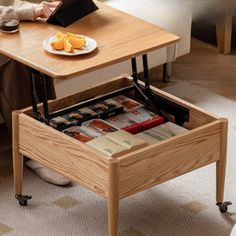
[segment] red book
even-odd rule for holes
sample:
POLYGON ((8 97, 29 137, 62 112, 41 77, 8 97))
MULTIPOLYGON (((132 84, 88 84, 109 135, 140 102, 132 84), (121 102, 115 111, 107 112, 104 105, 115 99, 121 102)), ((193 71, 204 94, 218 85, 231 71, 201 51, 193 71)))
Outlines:
POLYGON ((126 113, 122 114, 121 114, 113 116, 105 120, 114 126, 124 130, 133 134, 134 134, 138 133, 142 131, 142 125, 141 125, 135 121, 125 116, 126 113))
POLYGON ((152 119, 145 121, 141 123, 142 125, 142 129, 143 131, 154 127, 164 123, 164 118, 160 116, 155 116, 157 117, 153 117, 152 119))
POLYGON ((144 108, 141 108, 125 113, 125 116, 135 121, 141 125, 142 127, 142 131, 148 129, 149 129, 156 126, 161 124, 164 123, 164 119, 163 117, 156 114, 144 108))

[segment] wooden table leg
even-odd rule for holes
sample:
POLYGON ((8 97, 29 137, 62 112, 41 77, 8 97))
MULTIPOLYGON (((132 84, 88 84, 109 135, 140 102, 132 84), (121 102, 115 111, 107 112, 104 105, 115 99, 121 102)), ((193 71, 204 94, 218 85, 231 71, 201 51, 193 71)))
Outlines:
POLYGON ((225 178, 226 166, 227 148, 227 139, 228 127, 228 123, 227 119, 222 118, 222 129, 221 142, 220 159, 217 163, 216 161, 216 202, 218 203, 222 203, 224 199, 224 194, 225 178))
POLYGON ((12 142, 13 162, 14 180, 14 188, 15 194, 20 195, 22 194, 22 190, 23 172, 23 154, 22 156, 19 152, 19 124, 18 117, 19 113, 15 111, 14 111, 12 115, 12 123, 13 127, 12 142))
POLYGON ((217 40, 217 45, 220 52, 224 54, 229 54, 231 51, 232 32, 232 14, 225 12, 227 13, 221 14, 217 18, 216 28, 217 40))
POLYGON ((119 206, 119 193, 118 189, 119 185, 119 180, 118 163, 114 162, 109 164, 109 182, 108 201, 108 235, 111 236, 117 236, 118 226, 119 206))

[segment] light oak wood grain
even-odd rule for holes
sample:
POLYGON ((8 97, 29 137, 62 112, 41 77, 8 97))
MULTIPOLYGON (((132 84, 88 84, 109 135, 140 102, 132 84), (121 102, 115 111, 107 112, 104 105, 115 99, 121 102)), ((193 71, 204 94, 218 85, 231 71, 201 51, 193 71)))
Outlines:
MULTIPOLYGON (((190 110, 190 119, 185 126, 191 129, 187 132, 173 137, 115 158, 103 155, 86 145, 30 117, 30 109, 24 109, 24 113, 15 113, 15 126, 20 129, 15 134, 15 139, 14 148, 17 153, 26 155, 30 158, 34 159, 68 177, 76 181, 87 188, 106 198, 108 202, 108 231, 109 236, 117 236, 119 208, 119 200, 126 197, 196 169, 212 163, 217 162, 217 200, 223 200, 224 184, 226 159, 227 129, 227 123, 226 119, 220 119, 199 108, 160 90, 155 88, 151 88, 153 92, 190 110)), ((118 77, 112 81, 95 87, 71 96, 49 102, 50 109, 60 108, 70 104, 70 102, 76 102, 91 97, 91 94, 98 95, 118 89, 122 86, 132 84, 132 78, 127 74, 128 78, 118 77)), ((14 168, 14 175, 18 176, 20 172, 20 166, 15 166, 19 168, 14 168)), ((15 184, 15 191, 22 192, 21 187, 15 184)), ((143 87, 143 82, 139 84, 143 87)))
POLYGON ((116 236, 117 234, 118 227, 119 207, 119 176, 120 174, 119 161, 112 159, 109 163, 109 179, 108 198, 107 202, 108 206, 108 232, 109 236, 116 236))
POLYGON ((18 111, 14 111, 12 114, 12 126, 13 130, 12 141, 12 146, 13 146, 12 150, 13 162, 14 180, 14 188, 15 194, 21 195, 20 194, 22 193, 23 177, 23 156, 19 151, 19 116, 20 112, 18 111))
POLYGON ((120 163, 120 198, 123 198, 166 181, 188 172, 219 160, 220 158, 221 123, 222 122, 216 121, 211 124, 208 124, 200 128, 193 130, 186 134, 176 136, 172 138, 150 146, 126 156, 119 157, 120 163))
POLYGON ((93 151, 86 145, 54 129, 43 124, 24 114, 19 114, 19 152, 32 159, 36 160, 46 166, 62 174, 101 195, 102 196, 107 196, 108 186, 108 158, 105 156, 101 156, 93 151))
MULTIPOLYGON (((190 129, 189 132, 139 150, 117 158, 120 163, 119 197, 122 198, 135 192, 143 190, 149 187, 210 163, 218 161, 220 158, 221 122, 218 118, 199 108, 174 96, 152 87, 153 92, 190 110, 190 121, 184 125, 190 129)), ((92 149, 81 143, 31 118, 24 114, 20 114, 20 153, 27 153, 34 158, 56 170, 77 181, 87 187, 91 189, 90 182, 94 181, 92 188, 96 185, 94 191, 99 190, 99 194, 106 197, 109 191, 109 181, 108 166, 112 158, 93 153, 92 149), (87 177, 83 170, 89 171, 91 161, 94 165, 93 169, 98 168, 95 180, 92 175, 87 177), (67 159, 78 163, 71 166, 67 163, 67 159), (76 151, 71 153, 71 149, 76 151), (64 156, 68 157, 65 160, 64 156), (76 174, 71 173, 76 172, 76 174)), ((128 75, 128 79, 122 76, 118 77, 111 81, 71 96, 49 102, 49 106, 53 109, 64 107, 72 102, 77 102, 90 97, 92 95, 97 95, 117 89, 124 85, 128 86, 132 84, 132 78, 128 75)), ((30 109, 25 109, 24 111, 27 115, 30 109)), ((143 86, 142 81, 139 85, 143 86)))
POLYGON ((59 27, 39 22, 21 22, 20 27, 20 32, 12 35, 0 33, 0 53, 8 56, 54 78, 61 79, 66 79, 86 73, 141 55, 177 42, 179 37, 166 31, 155 25, 151 24, 98 2, 99 9, 71 25, 66 28, 59 27), (64 32, 71 32, 86 35, 96 40, 98 45, 97 49, 93 52, 87 55, 72 57, 59 56, 50 54, 43 49, 43 41, 49 37, 55 35, 57 30, 64 32))
POLYGON ((226 167, 227 149, 227 144, 228 126, 228 121, 225 119, 221 119, 222 123, 221 144, 220 156, 220 160, 216 162, 216 202, 218 202, 222 203, 224 199, 224 193, 225 181, 226 167))

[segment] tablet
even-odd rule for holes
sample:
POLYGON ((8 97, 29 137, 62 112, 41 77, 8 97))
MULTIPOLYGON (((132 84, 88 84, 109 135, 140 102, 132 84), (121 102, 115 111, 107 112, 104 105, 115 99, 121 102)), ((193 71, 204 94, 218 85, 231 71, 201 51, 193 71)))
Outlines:
POLYGON ((62 0, 60 4, 57 7, 52 13, 47 20, 47 24, 48 23, 61 26, 66 27, 71 24, 83 17, 98 9, 98 8, 92 0, 62 0))

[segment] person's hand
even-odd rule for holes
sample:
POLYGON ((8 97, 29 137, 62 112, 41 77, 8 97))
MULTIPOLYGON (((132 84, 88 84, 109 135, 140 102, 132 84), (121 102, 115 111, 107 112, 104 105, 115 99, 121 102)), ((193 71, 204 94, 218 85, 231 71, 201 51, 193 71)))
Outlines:
POLYGON ((40 18, 38 17, 44 18, 48 18, 55 9, 60 3, 60 1, 49 2, 43 1, 43 2, 35 6, 35 18, 40 18))

